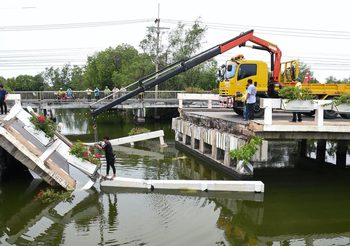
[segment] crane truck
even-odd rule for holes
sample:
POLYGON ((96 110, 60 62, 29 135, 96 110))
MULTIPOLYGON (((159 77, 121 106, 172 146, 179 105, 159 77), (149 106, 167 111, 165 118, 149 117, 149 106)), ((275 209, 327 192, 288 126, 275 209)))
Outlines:
MULTIPOLYGON (((257 94, 257 98, 270 97, 278 97, 278 90, 284 86, 293 86, 293 81, 298 75, 298 62, 295 60, 281 63, 282 52, 276 45, 266 41, 253 35, 254 30, 249 30, 221 44, 217 45, 194 56, 188 59, 177 62, 170 65, 137 81, 137 88, 118 98, 94 109, 91 106, 91 113, 94 118, 101 113, 151 88, 216 56, 224 53, 233 48, 238 47, 246 46, 249 41, 257 45, 250 46, 255 49, 268 51, 271 55, 271 73, 268 69, 268 65, 265 62, 256 60, 246 60, 240 55, 221 66, 218 73, 219 77, 219 93, 222 98, 232 102, 233 110, 240 115, 243 113, 243 102, 241 98, 246 89, 247 80, 251 79, 256 82, 257 94), (283 76, 281 76, 281 67, 283 67, 283 76)), ((345 91, 350 91, 350 85, 334 85, 310 84, 303 87, 311 90, 318 98, 325 99, 330 99, 332 96, 341 94, 345 91)), ((255 116, 259 117, 263 114, 263 110, 259 106, 259 101, 258 99, 254 110, 255 116)), ((325 115, 330 118, 335 117, 336 113, 331 111, 325 111, 325 115)))
MULTIPOLYGON (((264 61, 252 60, 245 60, 243 55, 238 55, 232 58, 219 68, 218 75, 220 100, 228 107, 232 107, 237 114, 242 115, 243 111, 244 101, 243 96, 246 91, 246 87, 248 79, 252 79, 256 83, 257 93, 257 101, 255 105, 254 112, 255 117, 261 117, 264 111, 259 106, 259 98, 271 98, 278 97, 278 90, 285 86, 294 86, 299 72, 299 65, 297 60, 281 62, 282 53, 278 46, 253 35, 253 30, 244 34, 244 42, 237 45, 240 47, 248 47, 269 52, 271 56, 271 71, 268 70, 268 66, 264 61), (253 45, 246 44, 249 40, 253 45)), ((303 88, 306 89, 318 99, 322 100, 327 99, 331 100, 334 96, 338 96, 342 94, 350 94, 350 84, 309 84, 306 77, 303 83, 303 88)), ((335 118, 337 113, 331 110, 324 110, 324 118, 335 118)), ((348 114, 340 114, 344 118, 350 118, 348 114)), ((313 112, 308 113, 312 114, 313 112)))

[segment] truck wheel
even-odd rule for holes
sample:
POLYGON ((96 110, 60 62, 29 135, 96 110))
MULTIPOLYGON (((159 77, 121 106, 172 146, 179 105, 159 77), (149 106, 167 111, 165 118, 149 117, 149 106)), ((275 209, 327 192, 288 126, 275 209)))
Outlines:
POLYGON ((263 117, 264 113, 264 109, 260 108, 260 97, 257 97, 256 100, 256 102, 254 106, 254 118, 259 118, 263 117))
POLYGON ((332 110, 324 110, 324 118, 327 119, 335 119, 337 117, 338 113, 336 111, 332 110))
POLYGON ((243 116, 243 109, 235 108, 233 109, 235 113, 241 116, 243 116))
POLYGON ((303 115, 311 117, 312 116, 315 114, 315 110, 308 112, 304 112, 302 113, 303 115))
POLYGON ((341 117, 345 119, 350 119, 350 114, 340 114, 341 117))

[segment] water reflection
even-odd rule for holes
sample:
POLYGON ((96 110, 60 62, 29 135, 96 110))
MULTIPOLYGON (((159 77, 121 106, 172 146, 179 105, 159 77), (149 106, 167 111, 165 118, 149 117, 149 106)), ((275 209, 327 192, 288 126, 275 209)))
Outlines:
MULTIPOLYGON (((37 244, 52 245, 75 245, 82 242, 88 245, 108 244, 117 245, 138 245, 142 244, 157 245, 294 245, 299 243, 303 245, 338 245, 349 240, 350 211, 346 209, 350 204, 347 192, 350 182, 346 173, 334 173, 326 172, 316 176, 309 172, 301 171, 296 174, 282 171, 276 176, 263 180, 268 188, 265 194, 229 192, 205 192, 171 191, 142 192, 135 190, 104 188, 99 192, 99 187, 84 193, 76 193, 76 198, 71 204, 59 202, 54 204, 42 204, 34 201, 34 196, 38 191, 39 187, 21 198, 17 196, 12 198, 14 209, 1 218, 0 242, 4 244, 19 245, 37 244), (285 182, 294 180, 298 176, 298 182, 285 182)), ((192 164, 188 163, 186 169, 192 164)))
MULTIPOLYGON (((106 189, 100 190, 99 183, 92 189, 85 193, 76 193, 76 199, 70 204, 65 203, 43 204, 34 201, 34 196, 46 185, 42 183, 30 183, 18 178, 0 185, 0 245, 166 245, 331 245, 350 244, 350 211, 346 208, 350 207, 350 197, 346 195, 350 186, 349 169, 314 169, 306 168, 309 161, 298 163, 297 142, 284 142, 280 141, 269 144, 269 162, 261 164, 254 172, 254 180, 262 180, 265 184, 265 194, 226 192, 191 192, 187 191, 141 192, 137 190, 115 189, 106 189)), ((137 143, 133 149, 127 146, 114 148, 117 155, 117 175, 124 177, 155 179, 231 179, 201 162, 175 149, 172 132, 168 124, 157 123, 146 127, 153 130, 165 129, 168 148, 159 148, 159 141, 148 141, 144 143, 137 143)), ((111 118, 104 123, 104 127, 99 134, 108 132, 112 137, 125 136, 134 125, 125 123, 125 119, 111 118)), ((93 137, 88 126, 84 136, 70 137, 90 141, 93 137)), ((317 146, 313 143, 309 143, 309 153, 316 152, 317 146)), ((89 121, 83 118, 76 127, 89 121)), ((74 120, 73 125, 80 121, 74 120)))

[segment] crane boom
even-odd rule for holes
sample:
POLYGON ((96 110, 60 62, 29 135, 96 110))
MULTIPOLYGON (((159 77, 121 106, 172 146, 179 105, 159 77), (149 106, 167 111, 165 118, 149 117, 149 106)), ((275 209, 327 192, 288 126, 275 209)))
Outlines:
POLYGON ((186 60, 174 63, 161 70, 157 72, 147 76, 138 81, 139 85, 137 88, 105 105, 104 105, 91 111, 92 116, 94 117, 103 112, 147 90, 187 70, 231 49, 238 46, 245 46, 245 42, 249 41, 253 42, 262 46, 271 53, 276 54, 274 74, 274 80, 278 82, 279 69, 275 69, 277 64, 280 68, 280 63, 281 53, 277 46, 258 38, 253 35, 254 30, 250 30, 240 34, 240 35, 221 44, 213 47, 186 60))

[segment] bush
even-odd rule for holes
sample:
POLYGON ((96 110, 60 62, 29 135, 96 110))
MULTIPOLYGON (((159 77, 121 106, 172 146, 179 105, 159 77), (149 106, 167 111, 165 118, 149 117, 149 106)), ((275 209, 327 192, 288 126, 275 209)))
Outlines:
POLYGON ((84 146, 82 142, 78 140, 76 143, 74 143, 70 150, 70 154, 71 154, 77 157, 88 161, 94 164, 99 165, 101 162, 101 156, 100 152, 97 148, 90 146, 89 147, 85 146, 84 146))
POLYGON ((279 96, 285 99, 288 99, 288 101, 297 100, 311 100, 315 99, 315 96, 311 94, 311 91, 307 89, 304 89, 300 87, 295 87, 287 86, 285 87, 284 87, 278 91, 279 96))
POLYGON ((251 138, 247 143, 240 148, 239 149, 231 150, 230 152, 231 159, 242 160, 245 165, 249 163, 251 160, 256 151, 258 146, 262 144, 262 138, 258 137, 254 136, 256 137, 251 138))
POLYGON ((204 91, 203 89, 196 87, 187 87, 185 90, 186 93, 203 93, 204 91))
POLYGON ((53 140, 57 127, 56 123, 52 121, 53 120, 47 118, 43 115, 37 115, 39 116, 33 115, 32 116, 30 119, 30 122, 34 125, 36 130, 42 130, 45 134, 45 136, 53 140))
POLYGON ((146 128, 140 128, 136 127, 134 128, 133 128, 129 131, 128 135, 130 136, 139 134, 146 133, 150 132, 150 130, 146 128))

